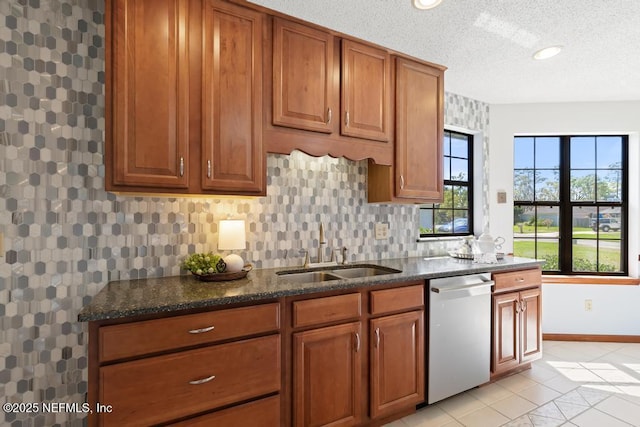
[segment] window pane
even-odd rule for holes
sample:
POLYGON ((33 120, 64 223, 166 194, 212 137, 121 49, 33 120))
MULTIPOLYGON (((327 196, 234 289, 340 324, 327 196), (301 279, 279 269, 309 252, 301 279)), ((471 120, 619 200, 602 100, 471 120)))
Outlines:
POLYGON ((534 178, 534 174, 533 170, 520 170, 516 169, 514 172, 514 201, 533 201, 534 199, 533 182, 534 178))
POLYGON ((572 239, 597 239, 596 226, 592 227, 592 222, 594 222, 597 215, 597 207, 573 207, 572 228, 572 239))
POLYGON ((536 193, 535 197, 537 201, 559 201, 559 170, 536 170, 535 178, 536 182, 535 183, 536 193))
POLYGON ((453 210, 442 210, 440 209, 435 211, 435 218, 434 216, 435 228, 434 233, 453 233, 452 229, 453 223, 453 210))
POLYGON ((570 142, 571 160, 571 169, 595 169, 596 165, 595 158, 595 137, 572 137, 570 142))
POLYGON ((451 152, 450 145, 450 132, 446 131, 444 133, 444 155, 446 156, 450 156, 451 152))
POLYGON ((468 177, 468 162, 467 160, 452 158, 451 161, 451 180, 462 181, 467 181, 468 177))
POLYGON ((597 218, 593 218, 591 224, 593 229, 597 230, 600 238, 613 239, 620 239, 620 233, 622 226, 621 208, 617 207, 603 207, 605 206, 599 208, 598 214, 597 218))
POLYGON ((469 206, 468 201, 469 192, 467 187, 461 186, 452 186, 453 194, 453 206, 456 208, 463 208, 468 209, 469 206))
POLYGON ((535 232, 535 227, 532 225, 535 220, 535 208, 532 206, 514 206, 514 237, 525 237, 535 232))
POLYGON ((450 180, 451 178, 451 158, 446 156, 445 156, 443 160, 443 167, 444 165, 443 174, 443 180, 450 180))
POLYGON ((622 152, 622 139, 618 136, 603 136, 597 138, 597 167, 602 169, 607 168, 621 168, 622 152))
POLYGON ((597 195, 598 201, 614 201, 618 202, 621 201, 622 177, 622 171, 618 169, 612 170, 597 170, 597 195))
POLYGON ((571 201, 595 201, 595 174, 593 170, 589 171, 571 170, 571 201))
POLYGON ((440 204, 440 208, 453 208, 453 187, 449 185, 445 185, 444 188, 443 202, 440 204))
POLYGON ((597 272, 597 241, 589 240, 573 239, 573 271, 578 272, 597 272))
POLYGON ((424 209, 420 209, 420 234, 429 234, 433 233, 433 209, 426 209, 422 208, 424 209))
POLYGON ((598 246, 599 251, 598 264, 598 272, 618 272, 622 271, 621 256, 621 241, 600 240, 598 246))
POLYGON ((534 137, 516 137, 514 140, 514 168, 518 169, 533 168, 534 166, 534 137))
POLYGON ((546 271, 556 271, 560 269, 559 264, 559 243, 557 239, 542 239, 537 241, 536 248, 536 258, 546 260, 545 264, 543 264, 542 269, 546 271))
POLYGON ((557 137, 535 137, 535 168, 538 169, 542 168, 546 169, 559 168, 560 162, 560 139, 557 137))
MULTIPOLYGON (((536 211, 537 215, 535 225, 536 225, 535 232, 537 238, 559 238, 559 206, 537 206, 536 211)), ((533 220, 530 220, 530 224, 533 225, 533 220)))
POLYGON ((453 133, 451 135, 451 156, 464 158, 468 158, 468 138, 466 135, 462 135, 453 133))

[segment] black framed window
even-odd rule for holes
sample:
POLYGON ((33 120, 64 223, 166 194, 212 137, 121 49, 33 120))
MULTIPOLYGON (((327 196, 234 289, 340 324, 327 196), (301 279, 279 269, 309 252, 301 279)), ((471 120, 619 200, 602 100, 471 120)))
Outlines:
POLYGON ((591 136, 519 136, 514 138, 514 255, 544 259, 543 271, 564 274, 599 274, 624 275, 628 272, 627 249, 627 199, 628 137, 623 135, 595 135, 591 136))
POLYGON ((443 166, 444 184, 444 195, 442 203, 422 205, 420 209, 420 237, 427 237, 453 235, 466 235, 472 233, 473 227, 473 136, 463 133, 445 130, 443 141, 444 162, 443 166))

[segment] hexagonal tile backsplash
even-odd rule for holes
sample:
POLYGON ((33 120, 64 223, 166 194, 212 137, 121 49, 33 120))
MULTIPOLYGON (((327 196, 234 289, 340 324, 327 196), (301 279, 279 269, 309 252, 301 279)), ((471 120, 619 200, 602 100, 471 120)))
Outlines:
MULTIPOLYGON (((418 207, 413 205, 371 205, 366 202, 367 163, 328 158, 312 158, 300 153, 267 156, 268 187, 266 198, 184 198, 120 196, 104 191, 104 3, 97 0, 1 0, 0 5, 0 232, 4 233, 4 258, 0 258, 0 402, 84 402, 87 385, 86 325, 76 322, 77 313, 103 285, 112 280, 181 274, 178 265, 189 252, 216 250, 218 221, 229 216, 246 219, 248 247, 242 256, 259 268, 301 264, 300 249, 309 249, 313 256, 317 253, 319 223, 323 221, 330 247, 348 246, 351 261, 432 254, 445 250, 447 243, 417 243, 418 207), (384 241, 373 240, 374 222, 389 222, 391 238, 384 241)), ((486 132, 488 124, 488 105, 447 93, 445 118, 448 124, 486 132)), ((2 414, 0 424, 19 426, 83 425, 84 414, 66 413, 54 414, 2 414)))

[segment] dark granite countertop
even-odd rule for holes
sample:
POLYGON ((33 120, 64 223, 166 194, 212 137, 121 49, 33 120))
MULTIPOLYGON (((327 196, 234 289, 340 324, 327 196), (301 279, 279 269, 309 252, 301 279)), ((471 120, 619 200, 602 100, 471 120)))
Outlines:
POLYGON ((198 308, 211 307, 244 302, 254 302, 281 297, 369 286, 420 279, 427 279, 475 273, 538 267, 542 262, 535 259, 508 257, 494 264, 482 264, 445 257, 427 258, 417 257, 412 258, 381 260, 357 264, 373 264, 402 271, 395 273, 354 279, 334 280, 317 283, 293 283, 275 272, 296 269, 289 268, 255 269, 249 272, 246 278, 223 282, 203 282, 190 275, 117 281, 109 283, 95 295, 90 304, 84 307, 78 315, 79 321, 91 321, 121 318, 198 308))

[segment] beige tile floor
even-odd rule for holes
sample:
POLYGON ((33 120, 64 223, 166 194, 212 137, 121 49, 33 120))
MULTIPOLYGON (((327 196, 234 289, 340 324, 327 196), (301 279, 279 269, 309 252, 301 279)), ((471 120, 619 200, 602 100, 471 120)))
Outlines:
POLYGON ((387 425, 387 427, 451 427, 458 426, 481 427, 518 427, 541 426, 545 427, 564 426, 595 427, 640 426, 640 344, 567 342, 544 341, 543 358, 535 362, 530 370, 519 373, 482 387, 474 389, 421 409, 417 413, 387 425))

